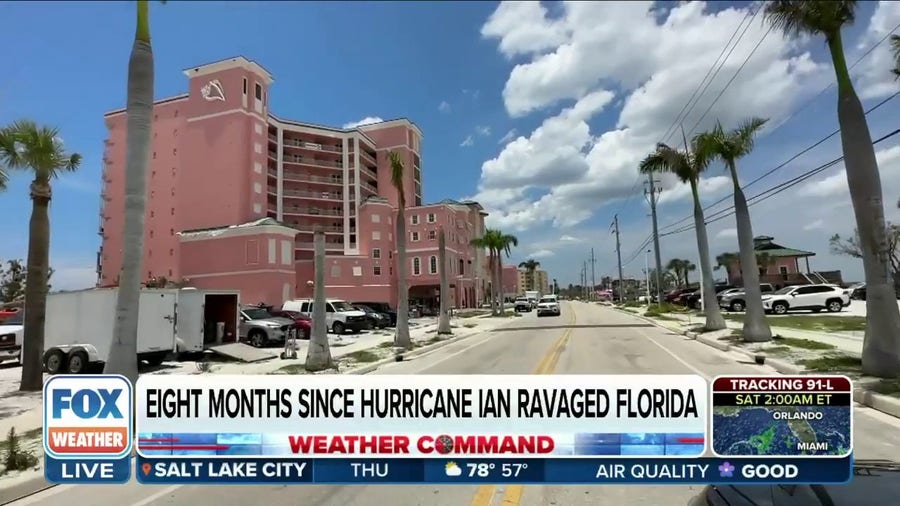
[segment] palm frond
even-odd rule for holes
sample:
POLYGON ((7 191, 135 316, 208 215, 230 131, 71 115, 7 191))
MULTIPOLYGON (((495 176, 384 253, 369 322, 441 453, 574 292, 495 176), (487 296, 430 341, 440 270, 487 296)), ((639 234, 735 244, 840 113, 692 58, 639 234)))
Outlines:
POLYGON ((40 126, 32 120, 18 120, 11 125, 0 130, 0 164, 10 169, 29 169, 34 172, 36 178, 49 180, 62 171, 74 171, 79 168, 82 160, 81 155, 76 153, 67 153, 59 135, 59 131, 56 127, 40 126))
POLYGON ((405 193, 403 183, 403 178, 405 169, 404 166, 403 161, 399 153, 395 151, 391 151, 389 155, 391 168, 391 181, 393 186, 397 189, 400 205, 401 207, 405 207, 405 193))
POLYGON ((768 121, 768 119, 753 117, 742 122, 732 133, 732 135, 745 151, 745 154, 753 150, 756 133, 757 134, 768 121))
POLYGON ((894 57, 895 63, 895 67, 891 70, 899 80, 900 78, 900 35, 891 35, 891 46, 894 57))
POLYGON ((775 0, 767 2, 764 9, 766 20, 773 26, 781 30, 786 34, 796 36, 804 34, 815 35, 823 35, 827 38, 840 32, 841 28, 846 25, 852 24, 855 19, 855 10, 858 2, 854 0, 821 1, 817 0, 775 0))

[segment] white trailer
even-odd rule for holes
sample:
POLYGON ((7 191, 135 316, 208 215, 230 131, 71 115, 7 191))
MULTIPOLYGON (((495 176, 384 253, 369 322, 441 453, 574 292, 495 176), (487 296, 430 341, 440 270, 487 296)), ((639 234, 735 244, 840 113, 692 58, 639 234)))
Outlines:
MULTIPOLYGON (((236 336, 238 321, 239 294, 235 292, 209 291, 189 289, 142 289, 140 296, 137 348, 138 359, 158 366, 170 354, 202 352, 207 343, 221 341, 230 332, 236 336)), ((63 373, 80 374, 99 367, 107 360, 112 342, 118 288, 102 288, 52 294, 48 296, 45 322, 44 367, 51 374, 63 373)))

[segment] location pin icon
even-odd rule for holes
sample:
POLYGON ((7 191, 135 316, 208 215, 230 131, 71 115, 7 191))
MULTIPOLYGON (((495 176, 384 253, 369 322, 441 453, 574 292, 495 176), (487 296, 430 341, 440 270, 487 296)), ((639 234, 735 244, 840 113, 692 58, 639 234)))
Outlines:
POLYGON ((149 463, 143 463, 141 467, 141 469, 145 476, 147 476, 151 470, 152 468, 151 464, 149 463))

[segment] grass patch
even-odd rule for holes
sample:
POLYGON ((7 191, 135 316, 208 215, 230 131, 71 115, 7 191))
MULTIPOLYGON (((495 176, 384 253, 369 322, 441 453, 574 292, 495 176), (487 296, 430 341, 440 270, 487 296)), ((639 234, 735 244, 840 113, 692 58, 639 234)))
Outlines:
POLYGON ((471 322, 467 322, 463 324, 464 327, 469 328, 473 328, 478 326, 478 324, 476 323, 471 322))
MULTIPOLYGON (((4 469, 2 474, 7 474, 11 472, 20 471, 34 468, 39 464, 39 459, 32 451, 21 448, 22 435, 16 433, 15 428, 11 428, 3 445, 4 449, 3 458, 4 469)), ((31 431, 24 433, 28 435, 31 431)))
POLYGON ((377 354, 367 350, 359 350, 347 354, 342 357, 356 362, 363 363, 368 363, 377 361, 383 358, 377 354))
POLYGON ((684 307, 668 303, 662 303, 660 304, 655 304, 649 305, 645 313, 645 316, 656 317, 663 314, 670 313, 682 313, 686 311, 684 307))
POLYGON ((472 311, 468 311, 463 313, 459 313, 456 315, 460 318, 471 318, 485 315, 490 314, 490 310, 476 310, 472 311))
POLYGON ((796 348, 799 348, 809 350, 833 350, 837 348, 833 345, 813 340, 807 339, 775 336, 772 340, 780 345, 796 348))
POLYGON ((880 394, 895 397, 900 397, 900 380, 896 379, 883 379, 870 386, 870 389, 880 394))
POLYGON ((676 318, 669 316, 665 314, 660 314, 654 317, 654 318, 659 320, 666 321, 681 321, 676 318))
POLYGON ((794 350, 788 346, 772 346, 760 350, 768 355, 777 356, 785 356, 791 353, 794 350))
POLYGON ((803 366, 808 370, 818 372, 848 372, 861 373, 861 359, 856 357, 845 355, 834 355, 832 356, 823 357, 812 359, 799 360, 798 364, 803 366))
POLYGON ((394 347, 394 343, 391 341, 387 341, 389 342, 384 342, 380 343, 377 347, 383 349, 389 349, 394 347))
POLYGON ((305 363, 298 363, 284 366, 275 371, 269 374, 277 374, 292 375, 309 374, 306 368, 305 363))
MULTIPOLYGON (((777 327, 784 327, 810 331, 833 332, 856 332, 865 330, 866 322, 865 317, 859 316, 831 316, 808 314, 802 315, 774 316, 768 316, 767 320, 770 326, 777 327)), ((727 319, 735 321, 743 321, 744 314, 726 314, 722 315, 727 319)))

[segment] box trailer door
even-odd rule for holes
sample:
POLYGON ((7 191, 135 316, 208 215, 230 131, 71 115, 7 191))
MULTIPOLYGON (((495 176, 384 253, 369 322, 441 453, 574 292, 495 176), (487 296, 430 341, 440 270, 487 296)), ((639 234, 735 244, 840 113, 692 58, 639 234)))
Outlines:
POLYGON ((176 308, 177 312, 176 334, 177 350, 180 353, 202 352, 204 348, 204 329, 205 293, 197 290, 181 290, 179 294, 176 308))
POLYGON ((154 291, 142 291, 140 301, 137 352, 140 354, 167 351, 176 351, 175 335, 177 291, 154 291))

